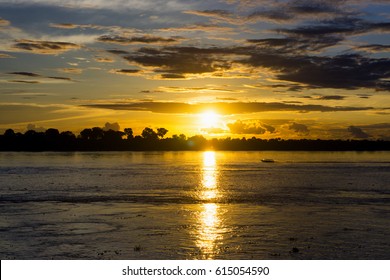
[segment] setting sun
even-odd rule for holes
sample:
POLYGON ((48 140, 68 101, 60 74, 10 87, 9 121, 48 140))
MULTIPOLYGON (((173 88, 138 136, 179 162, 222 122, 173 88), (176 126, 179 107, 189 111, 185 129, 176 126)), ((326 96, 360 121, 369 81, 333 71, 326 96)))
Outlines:
POLYGON ((220 115, 219 115, 213 111, 207 111, 201 114, 200 115, 200 122, 203 127, 205 127, 209 128, 217 126, 220 118, 220 115))

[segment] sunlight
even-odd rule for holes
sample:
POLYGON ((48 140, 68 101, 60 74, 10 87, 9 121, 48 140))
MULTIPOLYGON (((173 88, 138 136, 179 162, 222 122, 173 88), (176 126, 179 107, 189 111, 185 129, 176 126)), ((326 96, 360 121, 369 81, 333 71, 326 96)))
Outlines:
POLYGON ((220 221, 218 217, 218 205, 214 203, 208 203, 202 205, 202 209, 199 218, 201 225, 197 242, 198 247, 200 248, 205 259, 212 259, 215 254, 215 248, 214 250, 216 240, 218 239, 220 235, 216 229, 219 225, 220 221))
POLYGON ((203 127, 209 128, 217 126, 220 118, 220 115, 215 112, 211 110, 204 112, 199 115, 200 119, 200 122, 203 127))
POLYGON ((215 152, 211 151, 208 151, 203 153, 203 165, 202 184, 201 199, 205 199, 207 200, 216 198, 217 194, 217 174, 216 165, 215 152))
POLYGON ((216 153, 213 151, 207 151, 203 153, 203 163, 201 184, 199 194, 199 198, 208 202, 206 202, 200 205, 200 210, 198 220, 200 226, 198 230, 197 246, 201 251, 202 258, 209 259, 214 257, 216 249, 216 241, 221 237, 218 228, 220 228, 219 210, 218 212, 219 205, 208 201, 215 199, 218 195, 218 174, 216 158, 216 153))
POLYGON ((215 151, 207 151, 203 153, 203 164, 204 168, 209 169, 215 169, 216 165, 215 151))

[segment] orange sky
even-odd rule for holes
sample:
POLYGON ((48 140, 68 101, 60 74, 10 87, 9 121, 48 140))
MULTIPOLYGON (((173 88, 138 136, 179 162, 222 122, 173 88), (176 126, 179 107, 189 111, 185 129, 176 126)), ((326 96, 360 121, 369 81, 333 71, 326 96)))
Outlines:
POLYGON ((236 0, 204 1, 148 1, 79 1, 16 0, 0 4, 0 133, 9 127, 24 132, 28 127, 43 130, 51 127, 77 132, 86 127, 103 126, 107 123, 118 123, 121 129, 131 126, 137 135, 145 127, 166 127, 169 131, 168 135, 184 133, 188 136, 202 134, 207 137, 316 138, 390 139, 390 58, 389 19, 390 5, 379 0, 369 2, 356 0, 336 1, 315 0, 253 1, 236 0))

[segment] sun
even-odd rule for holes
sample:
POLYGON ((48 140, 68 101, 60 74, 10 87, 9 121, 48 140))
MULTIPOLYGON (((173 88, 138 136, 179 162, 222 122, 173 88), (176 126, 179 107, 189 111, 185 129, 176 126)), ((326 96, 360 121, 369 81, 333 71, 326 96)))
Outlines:
POLYGON ((220 117, 216 112, 210 110, 202 113, 199 115, 201 126, 209 128, 217 126, 219 121, 220 117))

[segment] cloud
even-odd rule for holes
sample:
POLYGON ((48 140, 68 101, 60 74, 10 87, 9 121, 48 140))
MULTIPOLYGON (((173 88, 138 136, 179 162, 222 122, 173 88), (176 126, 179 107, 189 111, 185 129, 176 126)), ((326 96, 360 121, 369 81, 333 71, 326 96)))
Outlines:
MULTIPOLYGON (((290 90, 301 90, 305 88, 328 88, 349 89, 370 88, 378 90, 390 90, 390 84, 387 80, 390 76, 390 58, 371 58, 358 54, 344 54, 331 57, 325 56, 301 54, 294 53, 294 44, 301 44, 302 40, 282 39, 252 40, 255 45, 236 47, 212 47, 208 48, 176 46, 157 48, 141 48, 131 53, 125 54, 119 51, 123 58, 129 62, 148 69, 160 74, 162 78, 184 78, 206 74, 212 77, 251 77, 255 78, 267 69, 273 72, 276 79, 296 83, 290 90), (243 67, 250 67, 251 71, 243 67)), ((322 48, 321 42, 314 48, 322 48)), ((300 45, 298 49, 304 50, 304 45, 300 45)))
POLYGON ((57 80, 72 81, 72 79, 68 77, 53 76, 49 76, 46 78, 57 80))
POLYGON ((345 99, 345 96, 337 95, 329 95, 325 96, 321 96, 317 98, 320 100, 341 100, 345 99))
POLYGON ((295 1, 276 2, 270 5, 262 5, 259 10, 251 13, 248 17, 249 20, 259 20, 275 22, 280 23, 286 22, 312 19, 329 18, 339 15, 345 15, 347 14, 344 10, 336 1, 312 0, 293 0, 295 1))
POLYGON ((34 0, 8 0, 7 2, 14 4, 23 5, 29 7, 33 5, 42 5, 49 6, 62 7, 67 9, 82 10, 90 10, 95 11, 100 9, 117 11, 121 12, 125 12, 137 10, 144 12, 162 12, 160 11, 169 12, 183 10, 187 5, 180 0, 125 0, 113 0, 109 1, 103 0, 34 0))
POLYGON ((390 52, 390 45, 372 44, 368 45, 366 45, 355 47, 354 49, 359 51, 363 51, 371 53, 389 52, 390 52))
POLYGON ((58 69, 58 71, 71 74, 81 74, 83 71, 83 69, 77 68, 60 68, 62 69, 58 69))
POLYGON ((276 132, 276 128, 270 125, 269 125, 262 123, 262 125, 261 123, 262 127, 266 129, 266 131, 268 131, 270 133, 274 133, 276 132))
POLYGON ((137 69, 113 69, 109 71, 109 73, 118 74, 124 75, 131 76, 139 75, 141 72, 141 70, 137 69))
POLYGON ((2 18, 0 18, 0 28, 5 26, 9 26, 10 25, 10 21, 6 20, 2 18))
POLYGON ((30 52, 38 54, 47 54, 49 55, 58 54, 72 50, 75 50, 81 48, 81 46, 73 43, 63 42, 44 41, 30 40, 16 40, 16 42, 13 46, 13 48, 18 50, 30 52))
POLYGON ((39 74, 31 72, 10 72, 6 74, 17 76, 20 76, 28 78, 33 78, 30 80, 21 80, 17 79, 11 80, 8 82, 17 83, 35 84, 42 83, 48 83, 53 82, 49 80, 66 81, 73 81, 72 79, 68 77, 54 76, 43 76, 39 74))
POLYGON ((184 114, 198 114, 208 110, 212 109, 221 114, 239 114, 261 112, 277 111, 320 112, 331 112, 354 111, 364 111, 374 109, 371 107, 334 107, 318 105, 304 105, 280 103, 274 102, 270 103, 260 102, 228 102, 206 103, 200 103, 194 104, 175 102, 138 102, 134 103, 108 103, 87 104, 82 106, 86 107, 106 109, 117 110, 142 111, 147 111, 157 113, 184 114))
POLYGON ((231 12, 225 10, 221 10, 215 9, 217 10, 189 10, 183 11, 183 13, 188 14, 211 18, 219 20, 233 24, 241 23, 241 19, 235 15, 231 12))
POLYGON ((113 123, 106 122, 104 128, 103 126, 103 130, 107 131, 109 130, 118 131, 120 130, 120 126, 117 122, 113 123))
POLYGON ((365 33, 375 31, 390 31, 390 22, 376 22, 378 23, 371 22, 354 17, 342 17, 329 20, 325 20, 316 25, 299 26, 295 28, 289 29, 277 29, 278 32, 291 35, 308 37, 309 36, 316 36, 341 35, 353 35, 365 33))
POLYGON ((15 57, 5 53, 0 53, 0 59, 9 58, 15 58, 15 57))
POLYGON ((39 81, 31 80, 10 80, 9 82, 13 83, 17 83, 32 84, 37 84, 41 83, 39 81))
POLYGON ((112 63, 115 61, 111 58, 105 57, 95 57, 95 61, 99 62, 100 63, 112 63))
POLYGON ((130 53, 127 51, 115 49, 111 49, 113 50, 107 50, 107 52, 108 52, 115 55, 126 55, 130 53))
POLYGON ((362 99, 368 99, 373 95, 367 94, 358 94, 357 96, 362 99))
POLYGON ((339 36, 329 36, 319 37, 313 36, 315 37, 292 37, 278 38, 256 39, 248 39, 247 42, 252 44, 256 44, 258 48, 271 49, 275 52, 284 53, 284 54, 293 53, 307 53, 308 51, 317 52, 321 50, 335 45, 340 42, 343 38, 339 36))
POLYGON ((299 124, 299 123, 294 122, 290 124, 289 124, 288 128, 293 131, 299 134, 304 135, 309 133, 309 130, 307 126, 303 124, 299 124))
POLYGON ((39 127, 34 124, 28 124, 26 128, 28 130, 26 131, 32 130, 38 132, 44 132, 47 130, 43 127, 39 127))
POLYGON ((211 73, 231 68, 222 58, 219 59, 214 56, 218 54, 218 50, 214 49, 205 49, 193 47, 166 47, 161 49, 147 48, 142 48, 135 52, 124 57, 127 61, 134 63, 134 62, 145 67, 153 67, 156 73, 163 73, 162 76, 166 78, 180 78, 184 77, 184 74, 194 74, 211 73))
POLYGON ((153 36, 148 35, 135 37, 125 37, 117 35, 103 35, 99 37, 98 36, 98 41, 106 43, 111 43, 124 45, 135 44, 170 44, 179 42, 182 38, 174 37, 168 38, 153 36))
POLYGON ((361 128, 354 126, 349 126, 348 129, 348 133, 349 131, 354 138, 366 139, 370 137, 370 135, 369 135, 362 130, 361 128))
POLYGON ((67 23, 51 23, 50 26, 51 27, 63 29, 74 29, 79 27, 81 26, 77 24, 67 23))
POLYGON ((41 77, 41 75, 35 73, 29 72, 9 72, 8 74, 14 75, 18 75, 32 77, 41 77))
POLYGON ((199 31, 208 32, 232 32, 233 30, 232 28, 218 25, 216 24, 201 23, 197 23, 197 24, 186 25, 182 26, 163 28, 161 28, 157 31, 168 32, 195 32, 199 31))
POLYGON ((282 54, 268 53, 253 53, 249 59, 241 61, 255 67, 264 67, 280 72, 276 76, 279 80, 283 80, 320 88, 334 88, 347 89, 370 88, 381 90, 390 90, 390 83, 386 80, 390 75, 390 59, 386 58, 379 59, 373 58, 369 58, 356 54, 349 54, 332 57, 306 56, 291 56, 282 54))
POLYGON ((170 73, 164 73, 166 74, 161 74, 161 78, 164 79, 185 79, 186 77, 186 76, 182 74, 170 73))
POLYGON ((361 126, 359 127, 366 129, 386 129, 390 130, 390 123, 377 123, 379 124, 374 124, 361 126))
POLYGON ((216 97, 216 100, 227 101, 237 101, 238 99, 237 98, 227 97, 216 97))
POLYGON ((255 134, 259 135, 264 134, 267 132, 274 133, 276 129, 273 127, 269 125, 263 124, 259 122, 244 122, 240 120, 235 121, 237 122, 227 124, 228 127, 231 133, 236 134, 255 134))

